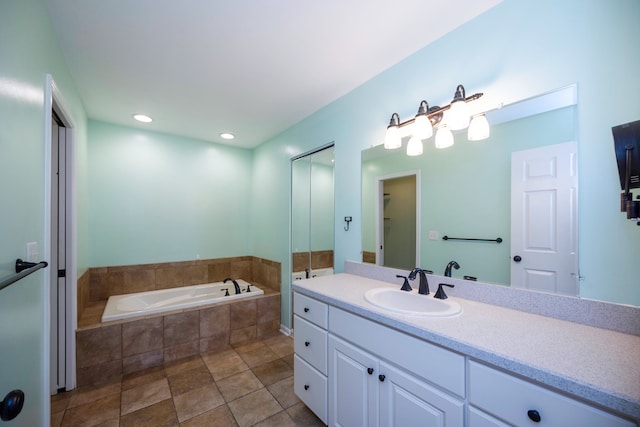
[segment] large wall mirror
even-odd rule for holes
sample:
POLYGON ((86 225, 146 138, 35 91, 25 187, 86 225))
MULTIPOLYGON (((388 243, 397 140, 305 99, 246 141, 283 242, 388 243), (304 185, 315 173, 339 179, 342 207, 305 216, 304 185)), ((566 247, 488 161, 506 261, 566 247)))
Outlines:
MULTIPOLYGON (((441 275, 449 261, 456 260, 460 266, 454 275, 460 277, 469 276, 480 281, 578 296, 578 274, 576 194, 577 178, 570 184, 574 188, 557 199, 573 198, 569 204, 575 218, 560 228, 565 230, 574 257, 565 262, 574 265, 574 270, 561 272, 562 279, 549 280, 544 274, 524 280, 536 282, 537 288, 512 277, 518 266, 511 248, 514 239, 512 227, 529 231, 538 229, 536 225, 512 225, 512 165, 514 153, 524 153, 529 156, 548 150, 571 148, 574 162, 577 149, 575 87, 568 87, 562 92, 541 96, 505 107, 489 118, 492 125, 490 138, 482 141, 468 142, 465 132, 455 135, 455 145, 445 149, 435 149, 432 139, 425 142, 422 156, 410 157, 405 154, 406 140, 400 150, 386 150, 381 145, 362 151, 362 233, 363 262, 400 268, 420 267, 441 275), (405 246, 417 245, 419 263, 413 259, 410 251, 407 259, 389 264, 380 258, 380 235, 388 226, 384 225, 385 217, 379 213, 380 200, 395 195, 381 192, 380 183, 382 178, 411 173, 418 177, 418 207, 407 204, 405 209, 416 210, 418 217, 417 242, 406 238, 405 246)), ((548 221, 543 207, 528 213, 535 220, 548 221)), ((542 247, 548 244, 549 237, 539 233, 530 237, 542 247)), ((555 167, 543 162, 542 171, 555 167)))
POLYGON ((292 195, 291 216, 292 280, 298 280, 321 275, 333 274, 334 243, 334 147, 333 144, 292 159, 292 195))

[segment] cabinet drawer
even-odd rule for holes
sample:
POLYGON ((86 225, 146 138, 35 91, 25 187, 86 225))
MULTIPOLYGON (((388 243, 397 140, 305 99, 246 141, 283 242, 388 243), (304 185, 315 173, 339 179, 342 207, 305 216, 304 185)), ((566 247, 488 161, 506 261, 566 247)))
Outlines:
POLYGON ((542 387, 528 382, 476 362, 469 361, 469 400, 471 404, 496 417, 510 424, 517 425, 601 427, 606 426, 635 426, 635 424, 542 387), (528 415, 529 411, 538 411, 540 422, 533 423, 528 415))
POLYGON ((461 397, 465 397, 465 361, 464 356, 442 348, 415 337, 397 331, 334 307, 330 307, 329 329, 331 333, 342 337, 358 346, 379 356, 461 397))
POLYGON ((327 376, 327 340, 328 332, 294 314, 294 349, 295 353, 321 372, 327 376))
POLYGON ((298 293, 294 293, 294 313, 303 318, 317 325, 322 328, 327 329, 328 325, 328 305, 298 293))
POLYGON ((327 421, 327 378, 321 374, 296 354, 294 357, 294 392, 326 425, 327 421))

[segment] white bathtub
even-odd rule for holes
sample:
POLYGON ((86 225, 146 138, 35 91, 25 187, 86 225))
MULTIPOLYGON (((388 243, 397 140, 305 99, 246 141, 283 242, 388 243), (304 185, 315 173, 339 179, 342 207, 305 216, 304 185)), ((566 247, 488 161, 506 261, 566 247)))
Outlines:
POLYGON ((180 309, 201 306, 264 294, 263 290, 241 279, 236 280, 242 291, 240 294, 235 294, 234 285, 230 281, 226 283, 220 282, 160 290, 120 295, 110 296, 102 316, 102 322, 130 318, 180 309), (250 284, 250 292, 245 291, 250 284), (230 295, 226 296, 226 289, 230 295))
MULTIPOLYGON (((335 270, 331 267, 328 268, 324 268, 311 270, 309 274, 309 278, 318 277, 328 275, 333 275, 335 270)), ((292 272, 292 281, 302 280, 307 278, 306 275, 306 271, 300 272, 292 272)))

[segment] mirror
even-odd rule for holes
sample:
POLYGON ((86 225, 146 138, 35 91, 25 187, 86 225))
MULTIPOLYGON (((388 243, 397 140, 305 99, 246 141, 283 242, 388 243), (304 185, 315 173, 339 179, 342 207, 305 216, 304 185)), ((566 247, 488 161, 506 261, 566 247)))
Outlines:
POLYGON ((334 234, 334 149, 333 144, 329 146, 293 159, 292 164, 292 200, 291 213, 292 281, 322 275, 333 274, 334 234))
MULTIPOLYGON (((466 130, 455 134, 455 145, 445 149, 435 149, 432 138, 424 142, 424 154, 416 157, 406 156, 406 139, 399 150, 386 150, 381 145, 362 151, 362 234, 363 262, 380 263, 376 258, 376 229, 379 223, 376 212, 378 196, 378 182, 380 178, 410 171, 419 171, 420 183, 419 224, 421 228, 418 244, 420 259, 419 266, 442 276, 448 261, 456 260, 461 268, 453 273, 455 277, 471 276, 480 281, 506 285, 510 285, 511 255, 510 251, 511 237, 511 154, 515 152, 577 140, 575 102, 567 102, 554 106, 534 107, 529 103, 528 112, 515 112, 515 108, 504 107, 495 121, 487 114, 492 127, 490 139, 473 142, 467 140, 466 130), (488 240, 443 240, 444 236, 455 238, 488 240)), ((414 265, 413 260, 408 260, 407 265, 414 265)))

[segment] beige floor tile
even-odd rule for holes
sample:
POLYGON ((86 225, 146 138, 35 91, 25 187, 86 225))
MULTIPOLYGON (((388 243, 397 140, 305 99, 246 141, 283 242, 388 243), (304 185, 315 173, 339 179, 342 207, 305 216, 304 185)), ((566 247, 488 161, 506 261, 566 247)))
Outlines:
POLYGON ((263 388, 263 384, 259 380, 250 370, 247 370, 223 379, 216 383, 218 386, 226 402, 230 402, 259 389, 259 388, 263 388))
POLYGON ((129 374, 124 376, 122 383, 122 391, 127 390, 139 386, 151 383, 166 377, 165 371, 163 366, 157 366, 159 367, 149 368, 142 371, 129 374))
POLYGON ((262 364, 270 362, 279 358, 277 354, 271 350, 268 346, 260 342, 261 346, 258 347, 249 351, 243 351, 237 350, 239 355, 246 364, 251 368, 258 366, 262 364))
POLYGON ((113 394, 89 403, 68 409, 64 415, 61 426, 64 427, 68 426, 87 427, 97 426, 109 420, 117 419, 120 415, 120 394, 113 394))
POLYGON ((263 388, 227 404, 237 421, 240 427, 246 427, 251 426, 274 415, 282 410, 282 408, 271 394, 267 390, 263 388))
POLYGON ((99 399, 112 394, 119 394, 121 391, 121 383, 117 382, 103 386, 97 387, 80 388, 71 397, 68 404, 68 408, 71 408, 92 402, 99 399))
POLYGON ((224 400, 218 388, 214 383, 195 389, 174 397, 174 404, 178 415, 178 419, 181 423, 185 421, 215 408, 224 404, 224 400))
POLYGON ((186 371, 184 371, 168 377, 171 392, 174 397, 181 394, 208 384, 214 382, 206 366, 203 363, 196 368, 186 371))
POLYGON ((181 422, 181 427, 237 427, 238 425, 227 405, 221 405, 221 406, 194 417, 182 423, 181 422))
POLYGON ((205 359, 206 366, 216 382, 229 376, 236 374, 249 369, 249 367, 234 350, 218 355, 223 357, 214 358, 210 357, 210 358, 205 359))
POLYGON ((170 398, 122 416, 120 422, 120 427, 176 427, 179 425, 173 402, 170 398))
POLYGON ((63 411, 53 412, 51 414, 50 423, 50 427, 60 427, 65 413, 64 410, 63 411))
POLYGON ((294 388, 294 378, 295 377, 291 376, 267 387, 270 392, 276 399, 282 407, 286 409, 300 402, 300 399, 295 395, 294 388))
POLYGON ((281 359, 276 359, 276 360, 257 366, 252 369, 254 373, 265 386, 270 385, 293 375, 293 369, 281 359))
POLYGON ((297 427, 297 425, 291 418, 287 412, 284 410, 254 425, 253 427, 297 427))
POLYGON ((296 425, 303 426, 312 427, 316 426, 320 427, 324 427, 325 425, 309 408, 304 405, 305 404, 301 402, 287 409, 286 411, 294 421, 296 425))
POLYGON ((274 337, 269 338, 263 341, 266 345, 280 357, 283 357, 290 354, 294 353, 293 341, 292 337, 286 336, 281 334, 274 337))
POLYGON ((166 378, 164 378, 159 380, 132 388, 127 390, 122 393, 121 411, 121 415, 125 415, 167 399, 171 399, 171 394, 168 382, 166 378))
POLYGON ((204 366, 204 363, 201 357, 197 355, 165 364, 165 371, 167 376, 171 376, 177 374, 204 366))
POLYGON ((71 399, 78 391, 74 390, 69 392, 60 392, 55 395, 51 396, 51 414, 66 410, 71 399))

